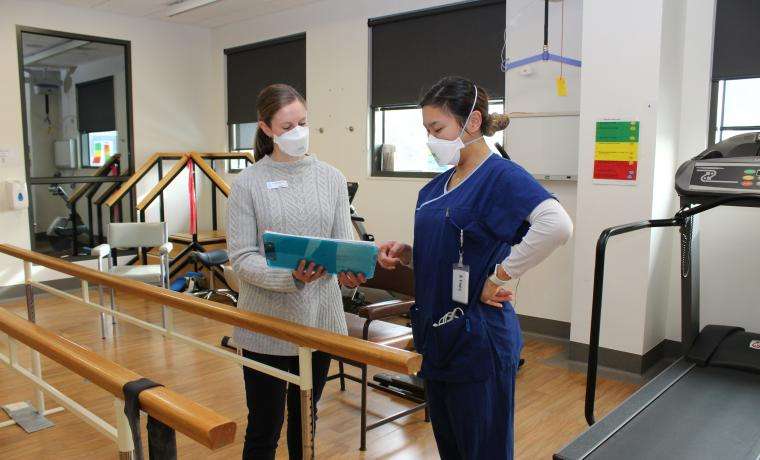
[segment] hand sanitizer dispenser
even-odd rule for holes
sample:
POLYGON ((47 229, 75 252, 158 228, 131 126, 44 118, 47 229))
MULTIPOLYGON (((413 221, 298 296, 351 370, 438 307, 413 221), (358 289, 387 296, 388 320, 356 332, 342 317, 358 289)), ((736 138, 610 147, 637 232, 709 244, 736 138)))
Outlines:
POLYGON ((10 181, 6 183, 6 192, 7 200, 10 209, 15 210, 28 209, 28 194, 26 184, 20 181, 10 181))

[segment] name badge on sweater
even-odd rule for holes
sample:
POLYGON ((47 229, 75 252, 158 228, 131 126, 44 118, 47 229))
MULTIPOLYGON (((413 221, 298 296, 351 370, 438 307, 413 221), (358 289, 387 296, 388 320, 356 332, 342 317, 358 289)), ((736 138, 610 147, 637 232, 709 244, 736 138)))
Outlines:
POLYGON ((268 190, 272 190, 281 188, 285 188, 289 187, 287 181, 283 180, 279 181, 277 181, 267 182, 267 186, 268 190))

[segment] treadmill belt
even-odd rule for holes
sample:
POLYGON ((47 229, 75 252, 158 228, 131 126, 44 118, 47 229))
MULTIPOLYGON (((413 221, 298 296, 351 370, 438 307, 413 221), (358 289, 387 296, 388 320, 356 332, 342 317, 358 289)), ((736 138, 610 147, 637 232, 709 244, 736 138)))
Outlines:
POLYGON ((750 459, 755 460, 760 458, 760 375, 725 368, 695 367, 629 422, 585 458, 592 459, 750 459))

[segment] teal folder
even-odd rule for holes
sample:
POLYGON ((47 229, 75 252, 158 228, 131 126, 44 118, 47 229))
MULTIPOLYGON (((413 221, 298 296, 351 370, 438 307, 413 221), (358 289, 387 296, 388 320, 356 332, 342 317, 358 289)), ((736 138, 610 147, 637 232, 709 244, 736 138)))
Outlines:
POLYGON ((353 241, 300 236, 271 232, 264 232, 263 239, 266 258, 268 266, 272 267, 292 270, 296 269, 302 259, 323 266, 326 272, 333 274, 348 272, 365 275, 368 280, 374 276, 378 250, 374 243, 363 241, 353 241))

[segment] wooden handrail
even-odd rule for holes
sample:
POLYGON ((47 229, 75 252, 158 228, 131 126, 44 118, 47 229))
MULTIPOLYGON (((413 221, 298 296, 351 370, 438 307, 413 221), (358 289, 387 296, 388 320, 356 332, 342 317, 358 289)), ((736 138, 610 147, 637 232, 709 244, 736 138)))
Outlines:
POLYGON ((160 152, 151 155, 127 181, 123 182, 121 187, 106 200, 105 203, 108 207, 114 206, 129 190, 135 186, 137 182, 143 178, 160 159, 180 159, 186 154, 183 152, 160 152))
POLYGON ((139 211, 143 210, 146 208, 157 198, 167 185, 178 176, 189 160, 189 155, 184 155, 161 179, 135 207, 139 211))
POLYGON ((207 159, 219 160, 222 159, 246 159, 252 163, 256 162, 253 156, 250 152, 239 151, 241 152, 200 152, 198 153, 202 158, 207 159))
POLYGON ((129 179, 122 183, 121 187, 106 200, 105 203, 108 207, 112 207, 141 179, 142 179, 155 164, 159 157, 159 154, 153 154, 129 179))
MULTIPOLYGON (((160 159, 181 159, 189 153, 185 152, 159 152, 154 154, 126 181, 122 185, 117 191, 112 193, 105 202, 107 206, 111 207, 117 203, 129 190, 135 186, 137 182, 143 178, 160 159)), ((217 160, 226 159, 246 159, 252 163, 256 162, 253 156, 250 152, 199 152, 198 157, 217 160)))
POLYGON ((219 189, 225 196, 229 196, 230 191, 230 187, 211 167, 202 157, 200 154, 194 152, 190 154, 191 159, 196 163, 207 176, 219 189))
MULTIPOLYGON (((96 177, 107 176, 110 172, 110 167, 121 158, 119 154, 115 154, 108 159, 102 166, 97 169, 91 177, 96 177)), ((95 185, 100 183, 92 182, 82 184, 68 199, 66 203, 70 204, 74 203, 80 199, 83 195, 95 185)))
MULTIPOLYGON (((48 330, 26 320, 0 307, 0 330, 107 391, 119 399, 123 399, 123 385, 142 377, 138 374, 48 330)), ((227 418, 165 387, 155 387, 139 393, 140 406, 148 414, 210 449, 215 449, 233 443, 237 424, 227 418)))
POLYGON ((416 353, 377 344, 269 316, 241 310, 219 303, 168 290, 78 265, 56 258, 6 244, 0 244, 0 252, 27 261, 100 285, 111 287, 119 291, 133 294, 144 299, 153 301, 160 305, 166 305, 183 311, 294 343, 299 346, 320 350, 346 359, 368 364, 392 371, 407 374, 415 374, 420 368, 422 357, 416 353))

